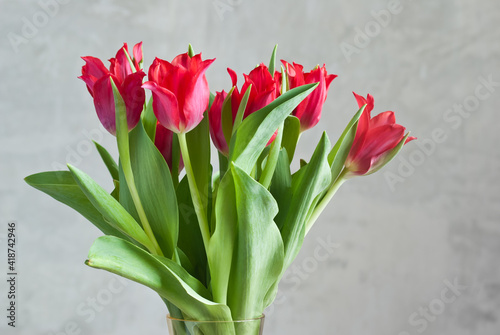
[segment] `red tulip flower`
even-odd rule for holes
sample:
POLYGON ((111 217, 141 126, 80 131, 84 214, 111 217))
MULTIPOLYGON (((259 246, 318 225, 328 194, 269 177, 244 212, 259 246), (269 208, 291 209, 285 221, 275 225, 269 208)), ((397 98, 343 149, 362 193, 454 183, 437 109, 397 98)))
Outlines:
MULTIPOLYGON (((229 152, 229 148, 224 135, 222 125, 222 111, 223 103, 227 96, 227 94, 224 90, 221 92, 216 92, 214 100, 208 113, 210 134, 213 142, 216 148, 225 155, 227 156, 229 152)), ((236 115, 234 111, 232 112, 233 122, 236 115)))
POLYGON ((289 87, 290 89, 307 84, 319 82, 318 87, 299 104, 292 113, 295 116, 300 120, 301 127, 301 131, 304 131, 313 127, 319 122, 323 106, 327 97, 328 90, 331 83, 338 75, 328 74, 324 64, 322 68, 318 66, 311 71, 306 73, 304 73, 302 65, 295 63, 291 64, 283 60, 281 60, 286 70, 289 82, 289 87))
MULTIPOLYGON (((236 72, 229 68, 227 70, 232 80, 233 90, 231 97, 231 105, 233 124, 242 99, 251 84, 251 89, 245 109, 243 119, 254 112, 264 107, 276 99, 278 84, 270 73, 268 67, 261 63, 247 75, 244 74, 245 81, 240 91, 237 86, 237 76, 236 72)), ((229 152, 228 144, 224 136, 222 128, 222 106, 227 93, 223 91, 217 92, 209 113, 210 132, 214 144, 220 152, 227 156, 229 152)), ((272 143, 277 133, 271 137, 269 143, 272 143)))
POLYGON ((228 67, 228 72, 231 77, 234 89, 232 97, 232 107, 233 111, 237 111, 243 97, 249 86, 252 85, 249 98, 247 104, 244 115, 244 118, 256 111, 266 106, 271 102, 276 99, 276 90, 277 84, 273 77, 270 73, 268 67, 263 64, 261 64, 255 68, 247 75, 243 74, 245 81, 240 91, 237 86, 237 73, 228 67))
MULTIPOLYGON (((402 140, 405 136, 405 127, 396 123, 395 116, 392 111, 388 111, 381 113, 374 117, 370 115, 374 105, 374 99, 370 94, 365 98, 354 93, 356 99, 360 108, 364 105, 366 106, 359 120, 356 134, 354 140, 346 161, 345 166, 348 172, 355 175, 364 175, 374 171, 387 163, 392 157, 390 153, 402 140)), ((417 139, 414 137, 407 137, 405 144, 412 140, 417 139)))
POLYGON ((205 72, 215 59, 202 61, 201 54, 190 57, 187 53, 176 56, 171 63, 167 61, 156 58, 151 66, 149 70, 148 77, 149 81, 144 84, 143 87, 151 90, 153 97, 153 110, 159 122, 166 128, 176 133, 184 133, 189 131, 196 127, 202 120, 204 111, 208 108, 210 94, 205 72))
POLYGON ((126 109, 128 128, 130 130, 134 128, 138 123, 144 106, 145 98, 145 92, 141 87, 143 78, 146 74, 139 68, 142 61, 142 42, 134 46, 134 54, 131 60, 135 68, 132 68, 129 58, 128 48, 126 43, 117 53, 115 57, 109 60, 111 64, 109 70, 104 65, 100 59, 89 56, 81 58, 87 63, 82 68, 82 74, 79 78, 85 82, 90 93, 94 99, 94 103, 98 117, 105 129, 109 131, 111 134, 116 135, 116 127, 115 104, 111 81, 112 79, 125 103, 126 109))
MULTIPOLYGON (((158 122, 157 122, 155 138, 154 143, 155 145, 163 156, 169 167, 172 171, 172 165, 173 161, 172 152, 173 139, 174 133, 170 130, 164 127, 158 122)), ((183 162, 181 157, 179 164, 178 172, 180 172, 184 166, 183 162)))

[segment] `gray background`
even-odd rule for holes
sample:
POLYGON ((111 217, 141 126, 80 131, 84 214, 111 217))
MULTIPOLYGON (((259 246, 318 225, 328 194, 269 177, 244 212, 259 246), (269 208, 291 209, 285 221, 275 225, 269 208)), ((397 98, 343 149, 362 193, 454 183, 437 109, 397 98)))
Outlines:
MULTIPOLYGON (((116 154, 114 139, 101 128, 84 84, 76 78, 83 63, 80 56, 112 57, 122 43, 144 41, 145 64, 149 65, 155 56, 169 60, 186 50, 189 42, 207 58, 218 58, 207 74, 212 90, 228 89, 231 83, 225 69, 229 66, 241 74, 262 61, 267 63, 274 44, 279 43, 278 57, 304 64, 306 69, 325 62, 329 72, 340 76, 333 81, 320 125, 303 135, 298 156, 308 158, 323 129, 335 140, 357 107, 350 91, 375 95, 375 114, 387 110, 396 110, 398 122, 409 128, 420 140, 412 143, 383 172, 350 181, 344 185, 311 232, 293 268, 280 286, 280 294, 273 308, 267 311, 266 334, 410 335, 423 333, 431 335, 498 334, 500 330, 499 213, 499 124, 500 85, 484 86, 483 81, 500 82, 500 6, 497 0, 460 1, 402 0, 396 14, 390 14, 381 27, 372 13, 391 8, 390 1, 283 1, 220 0, 216 1, 90 1, 64 0, 47 15, 37 1, 0 0, 1 35, 0 46, 0 85, 1 193, 0 268, 5 272, 5 237, 7 220, 17 220, 19 239, 18 328, 9 329, 2 311, 0 329, 1 334, 166 334, 165 307, 155 293, 132 282, 121 283, 115 276, 83 265, 89 246, 100 233, 76 213, 23 183, 22 178, 29 174, 61 167, 68 161, 87 172, 108 189, 112 186, 94 148, 90 149, 89 135, 94 137, 116 154), (8 33, 16 34, 24 42, 13 47, 8 33), (322 245, 334 241, 336 246, 328 255, 322 245), (39 24, 37 31, 23 29, 27 22, 39 24), (370 36, 363 39, 358 32, 367 30, 370 36), (461 114, 454 106, 466 106, 461 114), (351 55, 341 50, 350 46, 351 55)), ((0 311, 6 306, 5 281, 0 281, 0 311)))

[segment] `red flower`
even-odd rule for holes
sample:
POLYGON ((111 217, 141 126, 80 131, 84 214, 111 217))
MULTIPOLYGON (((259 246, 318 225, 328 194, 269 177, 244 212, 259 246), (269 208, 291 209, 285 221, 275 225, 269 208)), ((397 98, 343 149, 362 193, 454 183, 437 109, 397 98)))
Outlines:
POLYGON ((129 130, 133 129, 138 123, 145 101, 145 92, 141 87, 143 78, 146 74, 140 69, 139 65, 142 60, 141 42, 134 47, 134 57, 131 59, 134 64, 133 70, 127 57, 128 51, 127 43, 117 52, 116 57, 109 60, 111 64, 109 71, 100 59, 88 56, 82 58, 86 63, 82 68, 82 74, 79 78, 85 82, 90 93, 94 99, 94 103, 98 117, 105 129, 115 136, 116 132, 116 126, 115 105, 112 87, 110 79, 115 83, 126 105, 127 121, 129 130))
POLYGON ((208 106, 210 94, 207 81, 205 76, 205 72, 215 59, 202 61, 201 54, 191 57, 187 53, 176 56, 171 63, 167 61, 156 58, 150 68, 148 75, 149 81, 142 86, 151 90, 153 95, 153 110, 159 122, 166 128, 176 133, 187 132, 191 130, 199 124, 203 118, 203 114, 208 106))
MULTIPOLYGON (((360 108, 366 104, 365 109, 359 120, 356 134, 350 151, 345 164, 347 170, 351 173, 357 175, 365 175, 391 160, 390 153, 401 141, 405 136, 405 127, 396 123, 395 116, 392 111, 383 112, 372 118, 370 114, 374 106, 374 99, 370 94, 365 98, 354 93, 356 99, 360 108)), ((412 140, 417 139, 414 137, 408 137, 405 144, 412 140)))
MULTIPOLYGON (((221 92, 216 92, 216 95, 210 109, 208 113, 210 133, 213 142, 216 148, 226 156, 229 154, 229 149, 228 144, 224 136, 222 125, 222 107, 223 103, 227 96, 227 94, 224 90, 221 92)), ((233 116, 233 123, 236 114, 233 110, 232 112, 233 116)))
MULTIPOLYGON (((155 139, 154 144, 158 149, 165 159, 171 171, 172 168, 172 153, 173 137, 174 133, 168 129, 164 127, 158 122, 157 122, 155 139)), ((179 163, 179 167, 178 172, 180 173, 184 166, 183 161, 181 156, 179 163)))
POLYGON ((283 60, 281 60, 287 72, 289 84, 289 89, 308 84, 319 82, 319 86, 298 105, 292 113, 295 116, 300 119, 301 131, 304 131, 313 127, 319 122, 323 106, 327 97, 328 90, 331 83, 338 75, 328 74, 324 64, 322 68, 318 66, 308 73, 303 73, 303 66, 299 64, 293 63, 293 65, 283 60))
MULTIPOLYGON (((232 69, 228 68, 228 72, 232 80, 233 90, 231 97, 231 105, 233 124, 243 97, 250 85, 252 85, 250 93, 244 113, 243 119, 254 112, 264 107, 276 99, 278 85, 266 66, 262 64, 253 69, 248 75, 244 75, 245 81, 240 91, 237 87, 237 74, 232 69)), ((227 156, 229 152, 228 144, 224 136, 222 128, 222 104, 228 93, 223 92, 217 92, 209 113, 210 133, 214 144, 220 152, 227 156)), ((269 143, 272 143, 277 133, 271 137, 269 143)))

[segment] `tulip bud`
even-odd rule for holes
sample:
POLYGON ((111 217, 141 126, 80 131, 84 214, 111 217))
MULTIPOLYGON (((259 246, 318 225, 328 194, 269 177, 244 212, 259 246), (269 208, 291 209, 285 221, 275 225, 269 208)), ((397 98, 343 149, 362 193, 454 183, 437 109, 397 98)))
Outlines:
POLYGON ((171 63, 157 58, 154 61, 149 70, 148 77, 149 81, 145 83, 142 87, 146 88, 151 90, 153 95, 153 110, 159 122, 166 128, 176 133, 187 132, 193 129, 200 123, 203 118, 203 114, 208 106, 210 94, 207 81, 205 76, 205 72, 215 59, 202 61, 201 54, 191 57, 186 53, 177 56, 171 63))
MULTIPOLYGON (((94 103, 98 117, 103 125, 111 134, 116 135, 116 122, 114 98, 110 80, 113 80, 125 104, 126 108, 128 129, 133 129, 139 121, 144 106, 145 98, 145 92, 141 87, 143 78, 146 74, 137 67, 132 68, 129 59, 127 43, 118 51, 115 57, 109 60, 111 64, 109 71, 104 65, 100 59, 88 56, 82 58, 86 63, 82 68, 82 74, 79 78, 85 82, 90 93, 94 99, 94 103)), ((142 41, 134 47, 135 57, 142 59, 142 52, 136 51, 136 47, 142 45, 142 41)))
POLYGON ((323 106, 327 97, 328 90, 331 83, 338 75, 328 74, 324 64, 322 68, 318 66, 309 72, 308 73, 304 73, 302 65, 295 63, 291 64, 283 60, 281 61, 285 67, 288 81, 290 89, 307 84, 319 82, 318 87, 296 107, 292 114, 300 120, 302 132, 315 126, 320 120, 323 106))
POLYGON ((370 94, 365 98, 354 93, 356 99, 358 103, 359 107, 366 105, 365 109, 358 122, 356 134, 345 164, 348 175, 367 175, 377 171, 391 160, 401 149, 403 145, 417 138, 405 134, 405 127, 396 123, 394 112, 389 111, 379 114, 372 118, 371 115, 374 105, 374 99, 370 94))

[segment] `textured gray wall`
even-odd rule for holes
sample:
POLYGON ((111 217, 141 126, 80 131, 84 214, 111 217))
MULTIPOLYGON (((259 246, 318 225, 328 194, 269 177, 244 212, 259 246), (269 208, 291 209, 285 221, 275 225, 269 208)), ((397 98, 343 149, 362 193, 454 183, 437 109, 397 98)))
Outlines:
MULTIPOLYGON (((398 7, 391 0, 309 1, 220 0, 216 1, 93 1, 59 0, 59 8, 49 8, 50 17, 37 1, 0 0, 1 13, 0 68, 1 149, 0 227, 0 268, 5 272, 5 237, 7 220, 17 220, 19 236, 18 327, 14 330, 6 326, 5 312, 0 313, 1 334, 167 334, 163 302, 151 291, 134 283, 118 281, 115 276, 83 265, 90 245, 100 233, 76 213, 24 184, 22 178, 29 174, 54 168, 70 161, 110 189, 105 170, 94 149, 89 149, 88 133, 116 153, 113 139, 99 124, 83 82, 76 79, 83 63, 79 56, 111 57, 123 42, 143 41, 147 65, 157 56, 167 59, 185 51, 189 42, 207 58, 218 57, 207 74, 213 91, 231 85, 225 67, 248 73, 252 66, 262 61, 266 62, 275 43, 279 44, 279 57, 304 64, 307 69, 324 62, 329 71, 340 75, 332 84, 322 120, 315 130, 304 133, 298 155, 307 158, 324 129, 335 139, 357 107, 350 91, 376 96, 375 114, 389 109, 397 112, 397 120, 419 137, 384 172, 347 182, 311 232, 294 266, 282 283, 278 300, 267 313, 266 330, 268 334, 410 335, 423 333, 431 335, 499 334, 500 329, 499 214, 500 188, 499 119, 500 91, 500 6, 497 0, 457 1, 401 0, 398 7), (373 13, 389 9, 393 11, 380 25, 373 13), (26 22, 37 23, 39 27, 30 31, 26 22), (368 38, 361 37, 359 31, 368 30, 368 38), (323 246, 333 243, 334 247, 326 250, 323 246)), ((0 311, 6 306, 5 281, 0 281, 0 311)))

